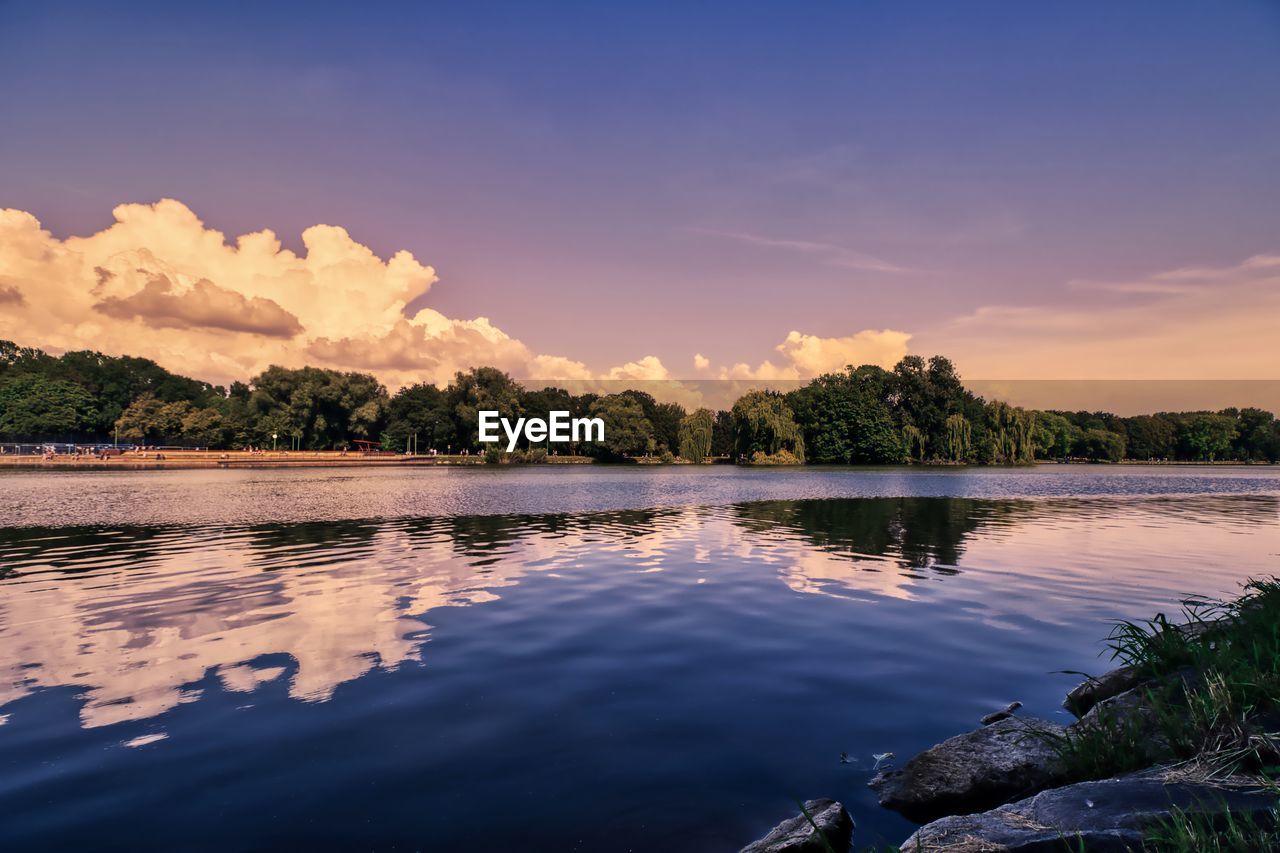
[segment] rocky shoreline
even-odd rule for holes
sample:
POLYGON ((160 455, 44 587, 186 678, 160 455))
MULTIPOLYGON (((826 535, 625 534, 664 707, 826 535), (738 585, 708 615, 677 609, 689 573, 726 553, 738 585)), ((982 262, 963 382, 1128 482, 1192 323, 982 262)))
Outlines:
MULTIPOLYGON (((881 804, 922 825, 896 849, 918 853, 1076 851, 1280 850, 1280 789, 1270 780, 1280 769, 1280 663, 1280 583, 1251 582, 1241 600, 1203 603, 1187 610, 1188 622, 1172 625, 1161 616, 1143 625, 1123 622, 1111 636, 1111 647, 1126 664, 1082 683, 1068 693, 1062 706, 1077 719, 1068 725, 1016 715, 1019 702, 983 718, 982 725, 930 747, 897 767, 880 771, 868 782, 881 804)), ((844 853, 854 848, 853 821, 838 800, 810 800, 803 811, 742 851, 753 853, 844 853)))

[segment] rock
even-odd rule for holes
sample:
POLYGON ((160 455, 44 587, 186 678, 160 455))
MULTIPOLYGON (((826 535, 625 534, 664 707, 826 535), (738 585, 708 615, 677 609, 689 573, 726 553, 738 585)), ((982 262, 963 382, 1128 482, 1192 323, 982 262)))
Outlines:
POLYGON ((1060 737, 1066 732, 1061 726, 1045 720, 1012 717, 946 740, 915 756, 900 768, 880 772, 868 785, 877 793, 881 805, 898 811, 908 818, 923 822, 945 815, 976 812, 1031 795, 1045 788, 1065 781, 1064 769, 1046 735, 1060 737))
POLYGON ((922 827, 901 846, 902 853, 922 853, 926 851, 980 851, 996 850, 1023 853, 1073 850, 1108 853, 1142 849, 1144 831, 1160 820, 1169 819, 1173 807, 1187 812, 1249 814, 1260 822, 1269 821, 1275 798, 1258 790, 1235 789, 1200 783, 1164 783, 1159 772, 1149 772, 1108 780, 1079 783, 1041 793, 1023 801, 978 814, 947 817, 922 827))
MULTIPOLYGON (((1063 707, 1078 717, 1082 717, 1098 702, 1137 687, 1144 680, 1134 667, 1122 666, 1100 676, 1092 677, 1073 688, 1064 699, 1063 707)), ((1214 618, 1194 620, 1186 623, 1170 624, 1165 630, 1176 632, 1188 640, 1195 641, 1229 627, 1234 620, 1230 615, 1214 618)))
POLYGON ((1151 703, 1145 686, 1126 691, 1098 702, 1070 728, 1084 728, 1094 726, 1102 726, 1126 728, 1137 726, 1146 727, 1151 713, 1151 703))
POLYGON ((1069 692, 1064 700, 1063 707, 1078 718, 1082 717, 1098 702, 1134 688, 1140 683, 1141 679, 1138 672, 1133 667, 1123 666, 1096 677, 1092 677, 1078 685, 1069 692))
POLYGON ((830 850, 839 853, 847 853, 852 843, 853 821, 841 803, 828 799, 816 799, 804 802, 804 808, 808 813, 808 818, 802 813, 779 824, 764 837, 742 849, 741 853, 826 853, 830 850), (815 824, 826 838, 826 845, 814 829, 815 824))
POLYGON ((1010 703, 1002 710, 988 714, 981 718, 980 723, 985 726, 1010 717, 1023 705, 1020 701, 1015 701, 1010 703))
POLYGON ((1078 731, 1091 727, 1099 727, 1112 738, 1131 743, 1142 752, 1148 766, 1174 759, 1174 753, 1152 703, 1152 693, 1163 694, 1169 701, 1182 702, 1187 690, 1197 688, 1202 682, 1202 676, 1193 670, 1183 669, 1158 680, 1148 682, 1097 702, 1069 730, 1078 731))

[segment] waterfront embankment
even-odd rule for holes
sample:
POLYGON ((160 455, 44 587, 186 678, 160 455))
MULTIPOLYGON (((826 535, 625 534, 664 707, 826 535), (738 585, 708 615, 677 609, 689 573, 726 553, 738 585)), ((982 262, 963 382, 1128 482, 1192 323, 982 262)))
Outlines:
MULTIPOLYGON (((330 451, 267 451, 164 450, 160 451, 131 451, 98 457, 87 454, 26 455, 10 454, 0 455, 0 469, 155 470, 234 468, 370 467, 419 467, 483 465, 486 460, 483 454, 419 455, 330 451)), ((588 464, 593 461, 589 456, 546 456, 539 464, 588 464)))

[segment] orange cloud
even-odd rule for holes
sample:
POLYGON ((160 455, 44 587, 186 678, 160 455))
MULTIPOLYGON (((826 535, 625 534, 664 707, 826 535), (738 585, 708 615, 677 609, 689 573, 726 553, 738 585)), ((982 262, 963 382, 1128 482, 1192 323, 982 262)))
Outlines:
POLYGON ((21 292, 14 286, 10 286, 0 285, 0 304, 4 304, 21 305, 25 303, 25 298, 21 292))

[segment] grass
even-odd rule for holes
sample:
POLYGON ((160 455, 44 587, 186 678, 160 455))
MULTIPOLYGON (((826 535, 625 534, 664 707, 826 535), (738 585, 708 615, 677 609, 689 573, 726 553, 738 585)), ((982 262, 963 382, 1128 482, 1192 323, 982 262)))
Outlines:
POLYGON ((1174 624, 1162 613, 1152 620, 1140 623, 1125 621, 1118 623, 1107 639, 1114 660, 1133 667, 1146 677, 1156 678, 1170 675, 1187 668, 1202 672, 1217 670, 1226 675, 1238 674, 1247 676, 1242 685, 1252 688, 1256 698, 1275 699, 1280 669, 1280 579, 1254 579, 1245 584, 1242 595, 1234 600, 1190 599, 1183 602, 1183 622, 1174 624))
POLYGON ((1280 728, 1280 584, 1280 580, 1274 578, 1247 582, 1240 598, 1229 601, 1196 600, 1187 606, 1188 627, 1172 626, 1162 620, 1137 631, 1131 623, 1121 623, 1110 637, 1114 656, 1164 684, 1150 691, 1150 705, 1159 731, 1179 758, 1214 759, 1224 773, 1255 773, 1270 778, 1280 769, 1280 735, 1268 730, 1280 728))
POLYGON ((1029 734, 1047 743, 1052 748, 1062 765, 1066 776, 1071 782, 1101 779, 1150 767, 1156 758, 1153 754, 1151 734, 1147 726, 1136 720, 1100 709, 1096 725, 1063 731, 1031 729, 1029 734))
POLYGON ((1103 705, 1094 710, 1091 725, 1076 725, 1067 734, 1037 733, 1053 747, 1074 780, 1099 779, 1144 768, 1161 761, 1195 762, 1207 778, 1250 774, 1265 780, 1280 775, 1280 579, 1250 580, 1235 600, 1192 599, 1183 603, 1183 622, 1174 624, 1163 613, 1146 622, 1120 621, 1107 639, 1113 660, 1136 669, 1143 678, 1139 708, 1114 711, 1103 705))
MULTIPOLYGON (((1065 733, 1035 732, 1053 747, 1073 781, 1105 778, 1167 763, 1169 776, 1184 781, 1250 783, 1280 794, 1275 778, 1280 778, 1280 578, 1249 580, 1236 600, 1190 599, 1184 602, 1180 622, 1175 623, 1162 614, 1147 622, 1119 622, 1107 639, 1113 661, 1135 668, 1143 679, 1135 708, 1096 707, 1088 725, 1077 724, 1065 733)), ((1278 823, 1231 815, 1225 808, 1219 813, 1175 812, 1150 830, 1145 849, 1162 853, 1280 850, 1278 823)))
POLYGON ((1233 815, 1224 808, 1220 813, 1190 812, 1175 808, 1169 817, 1148 830, 1143 849, 1149 853, 1257 853, 1280 850, 1280 832, 1274 819, 1260 823, 1249 815, 1233 815))
MULTIPOLYGON (((1113 661, 1135 668, 1141 677, 1134 704, 1096 705, 1086 725, 1077 724, 1066 731, 1032 730, 1030 735, 1046 740, 1058 756, 1070 781, 1098 780, 1162 765, 1164 781, 1250 786, 1275 795, 1277 807, 1261 819, 1230 812, 1224 802, 1218 811, 1175 810, 1148 829, 1141 849, 1147 853, 1239 853, 1280 850, 1280 668, 1280 578, 1249 580, 1236 600, 1197 598, 1184 601, 1179 622, 1160 614, 1146 622, 1118 622, 1107 639, 1113 661)), ((1083 838, 1062 836, 1063 851, 1085 850, 1083 838)))

